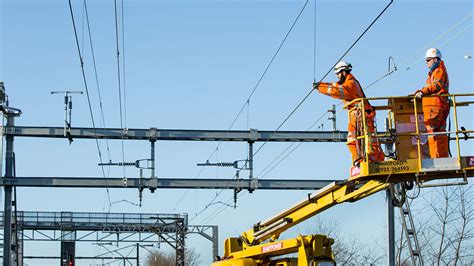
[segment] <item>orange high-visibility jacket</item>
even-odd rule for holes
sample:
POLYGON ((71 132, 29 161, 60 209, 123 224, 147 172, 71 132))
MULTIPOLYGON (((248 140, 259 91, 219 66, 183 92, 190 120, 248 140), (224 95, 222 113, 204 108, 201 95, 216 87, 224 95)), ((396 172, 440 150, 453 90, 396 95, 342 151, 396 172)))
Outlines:
MULTIPOLYGON (((426 86, 416 92, 421 92, 425 95, 440 95, 449 93, 449 80, 446 68, 442 59, 438 67, 428 74, 428 77, 426 81, 426 86)), ((446 97, 427 97, 423 99, 423 110, 428 109, 432 107, 436 107, 444 109, 448 109, 448 103, 446 97)))
MULTIPOLYGON (((345 104, 357 98, 365 98, 362 88, 359 82, 355 78, 352 74, 348 74, 344 82, 340 85, 338 82, 328 83, 321 82, 318 87, 318 91, 323 94, 328 95, 334 98, 343 100, 345 104)), ((366 100, 364 104, 365 106, 365 110, 371 110, 372 106, 366 100)), ((353 107, 350 105, 349 109, 353 107)))

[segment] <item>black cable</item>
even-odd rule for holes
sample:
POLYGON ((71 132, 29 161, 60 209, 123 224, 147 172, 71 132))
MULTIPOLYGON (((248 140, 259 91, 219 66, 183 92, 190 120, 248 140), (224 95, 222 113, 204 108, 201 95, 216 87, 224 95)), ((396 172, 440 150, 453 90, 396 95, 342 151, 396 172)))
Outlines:
MULTIPOLYGON (((372 26, 388 8, 393 2, 393 0, 390 1, 390 2, 379 14, 372 22, 363 32, 356 40, 343 54, 336 62, 319 81, 320 82, 325 79, 330 72, 331 72, 338 62, 342 60, 345 56, 358 42, 372 26)), ((311 89, 306 95, 290 113, 284 120, 277 128, 274 132, 271 133, 265 141, 257 150, 254 154, 254 156, 263 148, 268 141, 286 122, 297 110, 303 104, 313 91, 313 89, 311 89)))
POLYGON ((285 42, 291 32, 298 21, 302 13, 307 5, 308 1, 309 0, 306 0, 305 4, 304 4, 290 28, 283 39, 275 53, 262 74, 254 88, 249 97, 248 100, 252 97, 255 91, 258 87, 265 75, 275 59, 285 42))
MULTIPOLYGON (((79 43, 76 27, 73 10, 72 7, 71 0, 68 0, 71 17, 75 36, 75 40, 79 57, 81 70, 87 98, 88 102, 89 111, 94 131, 94 133, 96 145, 98 152, 100 163, 103 164, 101 151, 100 148, 97 136, 97 131, 93 114, 92 108, 89 91, 88 88, 86 76, 84 68, 84 63, 82 55, 80 48, 79 43)), ((111 201, 110 199, 110 195, 105 174, 104 167, 101 167, 103 176, 105 180, 105 183, 107 195, 109 203, 109 205, 111 201)))

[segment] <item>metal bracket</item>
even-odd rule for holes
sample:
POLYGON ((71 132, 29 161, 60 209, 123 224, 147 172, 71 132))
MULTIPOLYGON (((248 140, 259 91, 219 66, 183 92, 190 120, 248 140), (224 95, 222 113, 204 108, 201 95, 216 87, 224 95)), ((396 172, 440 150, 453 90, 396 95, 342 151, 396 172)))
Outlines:
POLYGON ((122 137, 123 138, 127 138, 128 136, 128 128, 122 128, 122 133, 121 131, 122 137))
POLYGON ((250 129, 249 135, 249 139, 252 141, 256 141, 258 138, 258 129, 254 129, 250 128, 249 131, 250 129))
POLYGON ((158 129, 155 127, 151 127, 149 130, 149 135, 150 141, 156 141, 156 140, 158 136, 158 129))
POLYGON ((466 185, 468 184, 467 173, 464 171, 463 181, 457 182, 442 183, 434 184, 424 184, 424 183, 417 180, 417 185, 421 188, 425 188, 442 187, 453 186, 466 185))

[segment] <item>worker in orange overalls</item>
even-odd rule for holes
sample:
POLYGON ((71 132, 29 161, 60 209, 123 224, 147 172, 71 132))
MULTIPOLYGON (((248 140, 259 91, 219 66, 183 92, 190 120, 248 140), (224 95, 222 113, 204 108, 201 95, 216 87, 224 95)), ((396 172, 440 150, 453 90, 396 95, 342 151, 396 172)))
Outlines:
MULTIPOLYGON (((449 94, 449 80, 446 68, 442 59, 441 51, 435 48, 429 48, 426 53, 426 63, 429 69, 428 76, 425 87, 415 92, 415 97, 419 99, 422 98, 422 103, 424 118, 424 123, 428 133, 446 132, 446 120, 449 114, 449 103, 447 97, 436 96, 435 95, 449 94), (424 96, 432 96, 430 97, 422 97, 424 96)), ((433 158, 449 157, 448 152, 449 143, 448 142, 448 135, 444 134, 440 135, 428 135, 428 141, 430 157, 433 158)))
MULTIPOLYGON (((342 100, 346 103, 358 98, 366 98, 364 93, 360 84, 351 73, 352 69, 352 65, 342 61, 335 65, 334 71, 340 81, 329 83, 322 82, 313 84, 313 89, 317 89, 321 93, 342 100)), ((360 109, 353 109, 349 114, 348 130, 347 145, 351 153, 353 165, 362 160, 366 160, 365 155, 367 155, 370 162, 380 161, 384 161, 384 154, 376 138, 370 138, 370 146, 367 150, 367 154, 364 151, 363 140, 357 140, 356 137, 363 135, 363 129, 364 131, 362 116, 360 109)), ((370 104, 368 100, 364 100, 364 104, 366 128, 369 133, 375 133, 375 125, 374 123, 376 114, 375 110, 370 104)), ((355 107, 354 104, 348 107, 349 110, 355 107)))

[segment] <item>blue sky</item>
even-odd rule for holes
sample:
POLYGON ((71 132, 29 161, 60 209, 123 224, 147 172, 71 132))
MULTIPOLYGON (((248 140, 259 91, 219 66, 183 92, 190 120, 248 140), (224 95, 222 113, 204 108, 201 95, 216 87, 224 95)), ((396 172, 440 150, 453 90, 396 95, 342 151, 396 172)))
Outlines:
MULTIPOLYGON (((305 1, 242 1, 125 1, 125 50, 126 126, 132 128, 227 129, 254 87, 305 1)), ((23 115, 15 122, 19 125, 38 126, 63 126, 63 98, 49 93, 54 90, 84 90, 72 25, 67 1, 20 1, 2 0, 1 5, 1 50, 0 79, 4 81, 12 106, 22 109, 23 115)), ((354 66, 354 74, 364 87, 386 73, 388 56, 393 56, 400 70, 367 91, 368 97, 406 95, 423 86, 427 71, 423 58, 425 46, 447 31, 456 23, 473 12, 473 4, 471 0, 440 1, 400 1, 395 2, 345 58, 354 66), (410 70, 399 65, 416 55, 410 70)), ((256 128, 260 130, 274 130, 310 90, 313 79, 313 64, 314 0, 310 2, 252 98, 248 118, 246 111, 237 121, 233 129, 256 128)), ((322 77, 389 1, 326 1, 317 1, 316 18, 316 79, 322 77)), ((18 176, 101 176, 95 142, 77 139, 71 146, 65 140, 25 139, 15 141, 18 176)), ((106 122, 107 127, 120 127, 113 1, 88 1, 88 8, 106 122)), ((265 178, 332 179, 346 179, 348 174, 349 154, 343 143, 305 143, 265 178)), ((257 191, 240 197, 237 209, 228 208, 208 222, 219 225, 220 240, 247 230, 252 224, 272 215, 304 197, 307 192, 257 191)), ((55 211, 104 211, 104 189, 87 190, 71 189, 18 189, 20 210, 55 211)), ((385 246, 385 202, 382 193, 360 202, 336 207, 321 215, 322 219, 337 220, 344 230, 351 230, 367 241, 375 241, 385 246)), ((195 217, 218 191, 200 191, 160 190, 154 194, 145 193, 143 208, 121 203, 112 205, 111 212, 187 212, 195 225, 206 221, 219 206, 214 206, 195 217)), ((464 57, 473 53, 472 16, 432 45, 441 47, 449 73, 452 93, 473 93, 473 61, 464 57)), ((195 163, 205 162, 218 143, 184 142, 158 142, 157 147, 157 176, 162 177, 196 177, 199 170, 195 163)), ((314 93, 282 128, 286 130, 305 130, 337 100, 314 93)), ((246 158, 247 148, 244 143, 223 143, 211 161, 232 161, 246 158)), ((98 101, 88 40, 85 34, 83 51, 88 82, 96 121, 99 121, 98 101)), ((85 96, 74 95, 73 126, 88 127, 92 126, 85 96)), ((255 165, 257 174, 288 145, 269 143, 258 155, 255 165)), ((149 147, 146 142, 125 142, 125 161, 131 161, 148 157, 149 147)), ((204 264, 211 260, 210 245, 204 240, 192 236, 188 243, 201 251, 204 264)), ((111 190, 111 201, 127 200, 137 202, 137 190, 111 190)), ((232 178, 233 170, 206 168, 199 177, 232 178)), ((83 34, 82 1, 72 1, 79 35, 83 34)), ((110 142, 113 161, 121 161, 120 142, 110 142)), ((338 129, 346 130, 345 112, 338 107, 338 129)), ((466 128, 473 128, 472 111, 463 114, 466 128)), ((111 168, 110 177, 121 177, 123 169, 111 168)), ((226 191, 218 198, 225 202, 232 197, 232 191, 226 191)), ((310 220, 291 232, 304 231, 312 225, 310 220)), ((127 176, 138 177, 138 171, 127 169, 127 176)), ((325 130, 331 129, 330 121, 323 120, 325 130)), ((379 128, 383 128, 383 114, 379 114, 379 128)), ((471 145, 462 152, 466 154, 474 150, 471 145)), ((331 73, 326 80, 331 81, 336 77, 331 73)))

